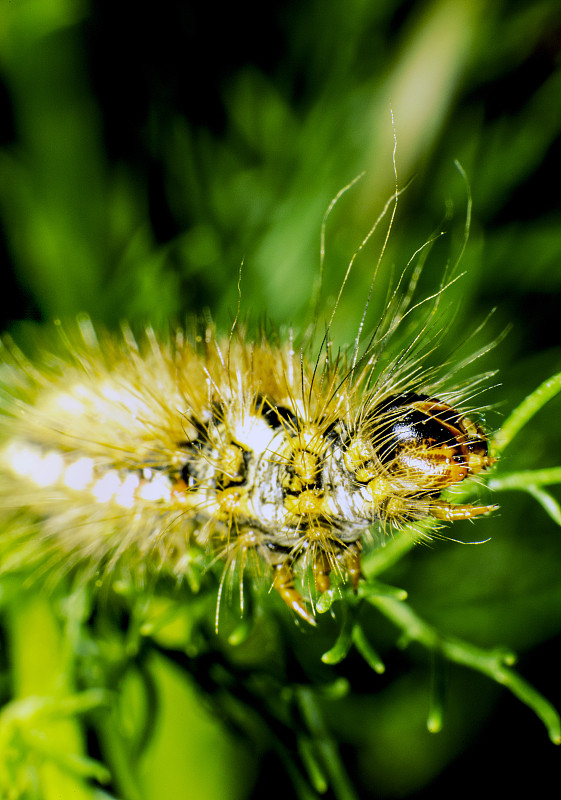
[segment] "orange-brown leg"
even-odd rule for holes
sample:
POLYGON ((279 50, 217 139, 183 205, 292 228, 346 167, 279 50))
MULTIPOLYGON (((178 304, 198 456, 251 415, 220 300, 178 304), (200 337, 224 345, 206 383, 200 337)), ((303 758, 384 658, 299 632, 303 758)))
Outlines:
POLYGON ((275 566, 275 572, 273 585, 289 608, 296 612, 299 616, 311 625, 315 627, 316 623, 314 618, 308 610, 300 593, 294 587, 294 576, 290 567, 285 564, 280 564, 275 566))
POLYGON ((362 576, 361 569, 361 561, 362 547, 360 542, 357 542, 348 548, 345 559, 345 563, 346 571, 351 583, 352 588, 356 592, 358 587, 359 581, 362 576))
POLYGON ((430 507, 430 513, 434 518, 451 521, 467 519, 494 511, 499 507, 495 505, 487 506, 477 506, 456 504, 452 504, 441 501, 434 501, 430 507))
POLYGON ((313 566, 314 583, 317 591, 320 593, 327 591, 330 587, 330 578, 331 566, 328 559, 323 555, 318 555, 315 560, 313 566))

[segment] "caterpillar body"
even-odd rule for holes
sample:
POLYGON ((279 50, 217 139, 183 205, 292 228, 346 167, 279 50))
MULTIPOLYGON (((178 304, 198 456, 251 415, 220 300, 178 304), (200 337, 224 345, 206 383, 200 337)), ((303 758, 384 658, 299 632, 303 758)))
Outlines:
POLYGON ((287 605, 309 624, 315 624, 314 609, 294 582, 295 567, 304 566, 320 593, 329 587, 331 572, 356 587, 360 578, 361 541, 373 524, 387 531, 424 518, 452 521, 489 513, 495 506, 458 505, 442 499, 441 493, 491 465, 486 435, 467 406, 472 388, 451 388, 424 367, 414 349, 391 360, 382 359, 388 333, 401 321, 396 314, 385 327, 386 333, 370 341, 359 358, 357 348, 335 355, 326 337, 316 356, 308 347, 297 348, 290 336, 284 344, 266 337, 251 343, 237 328, 222 340, 210 325, 189 335, 184 329, 162 341, 150 329, 137 340, 127 328, 119 335, 96 332, 90 320, 83 317, 72 336, 60 325, 60 347, 32 362, 13 343, 4 342, 0 467, 1 511, 7 522, 29 529, 51 561, 68 565, 87 563, 108 574, 120 563, 166 569, 181 578, 191 547, 202 547, 225 562, 224 573, 257 562, 287 605))

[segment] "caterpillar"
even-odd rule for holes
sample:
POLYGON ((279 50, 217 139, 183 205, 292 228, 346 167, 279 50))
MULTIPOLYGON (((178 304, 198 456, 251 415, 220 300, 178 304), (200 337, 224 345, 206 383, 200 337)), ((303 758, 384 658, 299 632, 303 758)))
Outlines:
POLYGON ((181 579, 191 547, 200 547, 225 563, 221 588, 230 572, 256 563, 289 608, 310 625, 316 624, 314 608, 294 581, 298 568, 312 577, 317 593, 329 589, 332 574, 356 589, 361 576, 361 548, 373 525, 383 534, 426 518, 446 523, 490 513, 496 506, 453 503, 442 498, 442 492, 491 467, 488 438, 470 405, 477 381, 449 388, 450 378, 424 366, 438 298, 425 323, 401 353, 388 358, 387 345, 409 311, 397 289, 375 333, 362 345, 360 334, 351 348, 336 351, 329 338, 330 324, 319 347, 312 336, 298 347, 292 334, 283 339, 263 334, 252 341, 235 322, 229 336, 219 337, 211 323, 198 323, 162 338, 149 328, 138 338, 125 326, 119 335, 97 330, 87 316, 79 319, 72 331, 58 323, 58 345, 32 360, 7 338, 2 344, 0 494, 6 528, 27 531, 28 539, 15 535, 17 559, 25 557, 25 541, 39 543, 48 561, 70 567, 88 563, 96 574, 111 574, 116 567, 165 569, 181 579))

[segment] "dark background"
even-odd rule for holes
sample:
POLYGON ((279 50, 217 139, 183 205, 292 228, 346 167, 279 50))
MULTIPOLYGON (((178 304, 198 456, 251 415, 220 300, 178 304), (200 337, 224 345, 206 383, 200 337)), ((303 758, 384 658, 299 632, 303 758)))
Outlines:
MULTIPOLYGON (((447 263, 460 249, 468 191, 453 161, 461 161, 474 202, 470 239, 459 269, 467 275, 450 289, 451 339, 460 342, 496 307, 484 334, 490 341, 510 325, 509 335, 484 359, 484 368, 501 370, 487 422, 492 429, 538 384, 561 368, 561 249, 561 13, 558 2, 364 2, 360 0, 247 4, 63 2, 13 0, 1 8, 7 24, 0 38, 0 254, 3 264, 2 327, 26 343, 55 318, 70 319, 83 310, 112 329, 122 320, 164 328, 209 309, 221 330, 228 331, 237 306, 237 275, 242 260, 242 314, 251 330, 267 319, 279 327, 303 324, 318 271, 321 220, 333 196, 364 169, 365 177, 338 204, 327 227, 324 297, 329 309, 350 258, 393 190, 393 110, 399 185, 405 186, 369 319, 372 326, 381 309, 392 264, 399 273, 414 251, 438 229, 448 231, 430 253, 420 291, 437 289, 447 263)), ((443 733, 432 737, 421 726, 428 681, 427 659, 414 649, 403 655, 386 645, 387 672, 382 679, 350 659, 346 669, 354 696, 329 720, 360 797, 436 797, 468 792, 508 794, 527 782, 535 793, 559 782, 559 754, 530 710, 481 677, 451 667, 449 708, 443 733)), ((465 532, 464 539, 493 538, 485 547, 463 547, 446 542, 416 551, 397 567, 392 581, 407 588, 413 606, 440 629, 485 646, 505 644, 520 652, 519 671, 559 708, 561 534, 549 517, 525 494, 501 495, 501 515, 465 532)), ((505 471, 559 465, 559 401, 552 401, 520 435, 505 459, 505 471)), ((334 334, 342 344, 353 339, 385 227, 359 258, 337 315, 334 334)), ((254 768, 255 788, 232 789, 232 797, 263 796, 275 785, 290 787, 276 761, 254 768)), ((197 791, 179 782, 174 795, 197 791)), ((208 753, 209 764, 219 759, 219 745, 208 753)), ((152 773, 165 767, 153 756, 152 773)))

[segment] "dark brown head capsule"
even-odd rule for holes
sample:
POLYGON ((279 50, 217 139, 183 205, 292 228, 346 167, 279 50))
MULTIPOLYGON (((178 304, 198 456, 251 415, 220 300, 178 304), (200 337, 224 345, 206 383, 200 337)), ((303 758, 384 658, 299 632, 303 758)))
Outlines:
POLYGON ((421 394, 407 393, 389 397, 376 407, 372 413, 373 429, 372 441, 377 457, 390 473, 397 473, 410 479, 418 478, 420 489, 425 492, 438 492, 465 479, 469 474, 476 474, 491 465, 486 436, 477 424, 440 400, 421 394))

